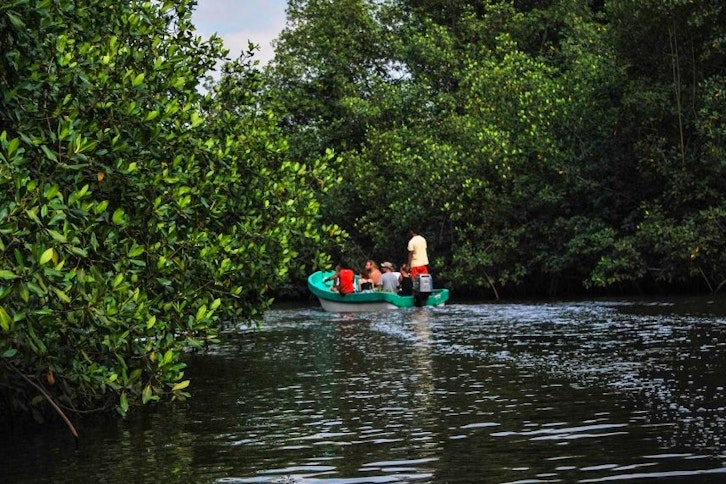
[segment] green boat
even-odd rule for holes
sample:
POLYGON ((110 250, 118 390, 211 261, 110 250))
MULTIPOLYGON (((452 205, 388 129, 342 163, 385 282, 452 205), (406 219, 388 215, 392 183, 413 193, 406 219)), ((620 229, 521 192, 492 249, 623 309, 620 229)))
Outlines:
POLYGON ((309 290, 318 298, 323 309, 329 312, 352 312, 375 311, 424 306, 441 306, 449 299, 449 289, 432 289, 430 293, 416 293, 410 296, 406 296, 395 293, 379 291, 366 291, 349 294, 343 296, 332 290, 332 282, 323 280, 334 273, 318 271, 309 276, 307 282, 309 290))

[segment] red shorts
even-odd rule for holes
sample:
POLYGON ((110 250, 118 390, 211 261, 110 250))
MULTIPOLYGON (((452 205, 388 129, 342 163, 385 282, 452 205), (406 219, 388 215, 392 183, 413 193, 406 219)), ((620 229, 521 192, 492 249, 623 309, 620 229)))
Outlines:
POLYGON ((410 271, 410 274, 412 278, 414 278, 419 275, 422 274, 428 274, 427 266, 423 264, 423 266, 412 267, 410 271))

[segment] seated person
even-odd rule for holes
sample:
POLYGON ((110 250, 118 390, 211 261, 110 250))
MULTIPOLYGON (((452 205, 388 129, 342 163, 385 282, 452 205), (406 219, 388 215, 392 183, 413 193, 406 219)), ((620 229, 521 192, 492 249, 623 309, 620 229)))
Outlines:
POLYGON ((381 284, 381 280, 382 274, 378 267, 377 263, 371 259, 366 262, 365 268, 368 273, 368 277, 373 281, 374 288, 380 288, 381 284))
POLYGON ((408 264, 403 264, 400 269, 399 284, 399 294, 408 296, 413 294, 413 280, 410 274, 408 264))
POLYGON ((343 262, 336 264, 335 273, 332 275, 323 279, 323 282, 333 280, 334 282, 331 288, 332 291, 336 291, 342 296, 353 293, 355 290, 354 284, 355 276, 354 271, 347 266, 343 262))
POLYGON ((374 288, 373 280, 368 277, 368 271, 364 270, 359 274, 358 280, 358 292, 368 291, 372 291, 374 288))
POLYGON ((399 283, 398 278, 394 272, 394 267, 392 263, 388 262, 384 262, 380 265, 383 270, 381 279, 382 289, 385 292, 390 292, 397 293, 399 283))

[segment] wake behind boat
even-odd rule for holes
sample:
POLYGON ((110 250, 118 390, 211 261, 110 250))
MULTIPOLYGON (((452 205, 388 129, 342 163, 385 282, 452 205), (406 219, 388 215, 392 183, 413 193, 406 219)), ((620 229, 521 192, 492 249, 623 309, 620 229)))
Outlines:
POLYGON ((441 306, 449 299, 449 289, 432 289, 426 298, 424 293, 418 296, 405 296, 390 292, 374 291, 357 292, 343 296, 331 290, 332 283, 323 280, 334 273, 318 271, 309 276, 307 282, 309 290, 318 298, 324 310, 330 312, 353 312, 374 311, 407 308, 418 306, 441 306))

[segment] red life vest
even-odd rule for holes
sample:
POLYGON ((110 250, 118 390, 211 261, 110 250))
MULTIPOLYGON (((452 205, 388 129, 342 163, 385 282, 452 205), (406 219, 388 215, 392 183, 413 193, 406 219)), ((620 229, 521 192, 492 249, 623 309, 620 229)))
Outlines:
POLYGON ((355 292, 354 286, 355 274, 353 270, 349 269, 340 269, 339 274, 338 288, 340 294, 349 294, 355 292))

